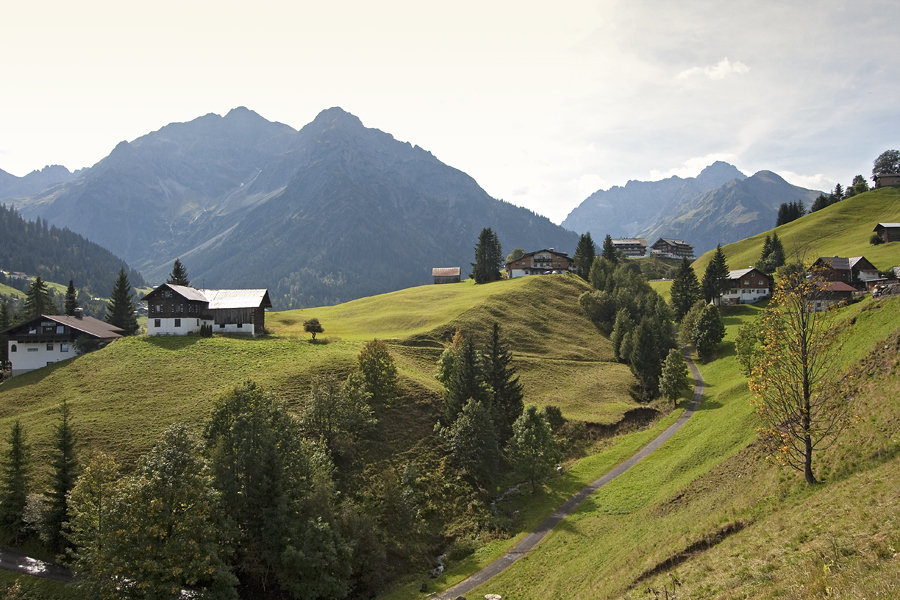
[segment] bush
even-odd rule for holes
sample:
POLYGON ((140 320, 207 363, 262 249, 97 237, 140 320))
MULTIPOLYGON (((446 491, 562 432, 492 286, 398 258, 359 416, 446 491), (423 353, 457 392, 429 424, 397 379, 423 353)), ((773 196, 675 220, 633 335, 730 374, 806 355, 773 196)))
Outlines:
POLYGON ((871 237, 870 238, 869 243, 872 245, 879 245, 884 243, 884 242, 883 238, 878 235, 877 233, 873 233, 871 237))

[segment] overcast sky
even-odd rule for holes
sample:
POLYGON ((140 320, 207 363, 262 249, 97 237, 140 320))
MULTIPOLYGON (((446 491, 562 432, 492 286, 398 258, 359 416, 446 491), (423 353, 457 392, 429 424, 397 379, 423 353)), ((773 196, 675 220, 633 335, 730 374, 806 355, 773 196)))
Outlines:
POLYGON ((885 149, 900 148, 900 2, 871 0, 853 2, 766 0, 593 1, 463 0, 443 3, 416 1, 160 1, 152 2, 6 2, 0 24, 0 169, 20 176, 51 163, 73 169, 96 164, 121 140, 132 140, 169 123, 246 106, 266 118, 300 129, 326 107, 339 106, 373 127, 428 150, 445 163, 469 173, 490 194, 547 216, 557 223, 592 192, 632 180, 655 180, 672 175, 693 176, 719 158, 750 174, 767 168, 804 187, 828 190, 860 173, 869 177, 873 159, 885 149))

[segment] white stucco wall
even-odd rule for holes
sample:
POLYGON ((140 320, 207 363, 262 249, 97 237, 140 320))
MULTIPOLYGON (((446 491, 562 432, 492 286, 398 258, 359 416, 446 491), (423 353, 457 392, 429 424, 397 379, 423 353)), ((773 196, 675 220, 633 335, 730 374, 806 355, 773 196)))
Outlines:
POLYGON ((195 318, 180 318, 181 324, 179 328, 175 326, 175 318, 154 318, 152 317, 148 319, 147 328, 147 334, 151 336, 162 335, 186 335, 186 334, 199 331, 201 325, 205 323, 213 327, 213 333, 234 333, 252 335, 256 335, 254 325, 245 322, 240 328, 237 324, 225 324, 223 328, 212 321, 205 321, 195 318), (156 327, 156 321, 160 321, 160 326, 156 327))
POLYGON ((49 363, 55 363, 75 356, 73 343, 52 343, 53 349, 49 351, 47 342, 37 343, 21 343, 11 339, 8 343, 8 355, 12 368, 12 375, 16 375, 46 366, 49 363))

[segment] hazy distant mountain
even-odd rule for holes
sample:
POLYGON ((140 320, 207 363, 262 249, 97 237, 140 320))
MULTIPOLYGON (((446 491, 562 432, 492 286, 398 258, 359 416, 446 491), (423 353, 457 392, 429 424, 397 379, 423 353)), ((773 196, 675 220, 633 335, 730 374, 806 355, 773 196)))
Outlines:
POLYGON ((651 226, 639 232, 641 236, 654 241, 660 237, 684 239, 693 245, 697 256, 715 247, 718 243, 729 244, 775 227, 778 209, 781 204, 801 200, 808 209, 819 192, 792 185, 771 171, 761 171, 744 180, 733 180, 718 188, 701 193, 688 201, 671 209, 651 226))
POLYGON ((493 227, 506 253, 518 246, 532 251, 550 246, 572 254, 578 236, 528 210, 491 198, 471 177, 440 162, 428 152, 375 129, 366 129, 358 118, 336 107, 322 112, 299 132, 285 125, 273 123, 242 107, 222 117, 210 114, 187 123, 172 124, 129 143, 122 142, 109 155, 75 181, 16 202, 24 216, 42 215, 56 225, 67 226, 119 254, 152 282, 162 282, 177 257, 187 266, 192 283, 213 287, 268 287, 277 307, 328 304, 431 282, 431 267, 458 266, 468 275, 480 229, 493 227))
POLYGON ((0 169, 0 198, 32 195, 42 191, 49 187, 75 179, 81 171, 73 173, 63 166, 57 165, 49 165, 40 170, 35 170, 21 178, 0 169))
POLYGON ((581 233, 591 231, 593 239, 602 240, 607 233, 614 237, 631 237, 652 226, 660 216, 705 191, 717 188, 735 179, 742 180, 747 177, 733 166, 725 162, 717 161, 703 170, 696 178, 681 178, 677 176, 654 182, 628 181, 624 187, 615 186, 606 191, 600 190, 594 193, 573 210, 561 224, 565 228, 581 233))
POLYGON ((696 178, 673 177, 657 182, 629 181, 626 186, 597 191, 569 214, 561 226, 580 232, 590 231, 596 240, 608 233, 614 237, 645 237, 651 244, 660 237, 683 239, 693 245, 697 256, 721 243, 731 243, 774 227, 780 203, 802 200, 808 208, 820 192, 791 185, 776 174, 768 171, 761 171, 748 178, 730 164, 718 161, 704 169, 696 178))

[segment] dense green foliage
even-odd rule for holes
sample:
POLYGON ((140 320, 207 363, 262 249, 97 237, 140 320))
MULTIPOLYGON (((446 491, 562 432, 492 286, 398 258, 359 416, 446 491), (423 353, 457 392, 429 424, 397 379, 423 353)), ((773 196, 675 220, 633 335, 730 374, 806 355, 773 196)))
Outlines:
POLYGON ((499 445, 504 446, 512 433, 513 424, 522 412, 524 406, 523 402, 524 392, 515 368, 512 364, 512 353, 501 337, 499 323, 494 323, 491 330, 491 336, 483 353, 482 358, 484 381, 491 391, 491 416, 499 445))
POLYGON ((471 275, 476 284, 487 283, 498 279, 502 260, 502 248, 495 232, 490 228, 483 228, 480 234, 475 249, 475 262, 470 265, 474 268, 471 275))
POLYGON ((683 355, 680 349, 674 348, 669 350, 668 354, 663 365, 659 383, 661 396, 671 401, 673 405, 677 405, 677 401, 682 391, 689 389, 691 386, 688 379, 689 371, 683 355))
POLYGON ((673 281, 670 293, 670 304, 674 313, 674 321, 680 322, 696 301, 702 297, 701 292, 700 284, 696 275, 687 258, 683 258, 681 265, 673 281))
POLYGON ((573 258, 576 274, 588 281, 591 267, 596 255, 596 248, 589 231, 580 236, 573 258))
POLYGON ((883 174, 889 174, 900 173, 900 151, 894 149, 883 152, 873 162, 872 176, 883 174))
POLYGON ((105 321, 123 330, 125 335, 133 335, 138 332, 139 327, 135 313, 136 305, 130 282, 123 267, 120 271, 110 295, 110 300, 107 305, 105 321))
POLYGON ((0 480, 0 526, 16 543, 24 534, 25 524, 23 520, 27 498, 31 467, 30 460, 30 448, 27 442, 25 431, 19 420, 15 420, 7 439, 8 447, 4 454, 5 461, 2 467, 2 480, 0 480))
POLYGON ((476 486, 489 489, 497 475, 500 459, 500 451, 490 409, 481 401, 470 399, 450 427, 442 430, 450 451, 450 457, 454 466, 464 472, 476 486))
POLYGON ((533 490, 540 479, 550 474, 559 457, 556 442, 550 424, 542 413, 533 404, 529 404, 513 425, 513 432, 510 442, 510 455, 514 464, 521 474, 530 482, 533 490))
POLYGON ((691 336, 691 341, 700 357, 707 359, 713 354, 724 337, 725 333, 725 328, 720 315, 719 309, 714 305, 707 305, 702 309, 693 325, 691 336))
POLYGON ((35 319, 43 315, 52 315, 58 312, 55 305, 49 296, 47 286, 39 275, 34 278, 28 291, 23 310, 22 320, 30 320, 35 319))
POLYGON ((365 392, 369 394, 370 402, 389 406, 396 398, 399 392, 398 375, 397 369, 386 343, 381 340, 375 339, 366 343, 357 357, 359 375, 365 392))
POLYGON ((777 227, 791 222, 798 219, 806 214, 806 209, 802 200, 797 200, 796 202, 782 203, 779 207, 778 214, 775 225, 777 227))
POLYGON ((784 265, 786 259, 783 245, 776 232, 773 233, 771 237, 767 235, 763 244, 763 248, 759 259, 756 263, 756 267, 765 273, 771 275, 780 267, 784 265))
POLYGON ((46 494, 48 498, 47 513, 45 519, 44 528, 49 538, 49 546, 59 552, 64 551, 67 545, 64 533, 64 524, 68 519, 68 495, 75 485, 78 469, 78 463, 75 446, 75 434, 71 421, 71 413, 68 403, 64 401, 61 405, 59 411, 59 422, 53 431, 52 448, 53 446, 52 464, 53 470, 50 488, 46 494))
MULTIPOLYGON (((39 218, 33 222, 26 221, 13 209, 0 204, 0 268, 9 271, 18 271, 30 274, 39 274, 49 281, 63 282, 72 279, 97 294, 104 293, 112 287, 119 268, 127 268, 126 264, 107 250, 66 228, 60 229, 39 218)), ((128 274, 134 284, 141 287, 146 284, 138 271, 129 269, 128 274)))
POLYGON ((713 302, 718 303, 719 299, 728 289, 730 284, 729 275, 729 270, 724 252, 719 243, 712 258, 707 265, 701 284, 703 296, 707 302, 713 302))
POLYGON ((317 334, 324 333, 324 329, 317 318, 312 318, 306 320, 303 325, 305 331, 311 334, 312 340, 315 341, 317 334))
POLYGON ((77 292, 74 286, 74 281, 70 279, 65 296, 64 309, 64 314, 67 316, 74 316, 76 311, 79 307, 77 299, 77 292))

